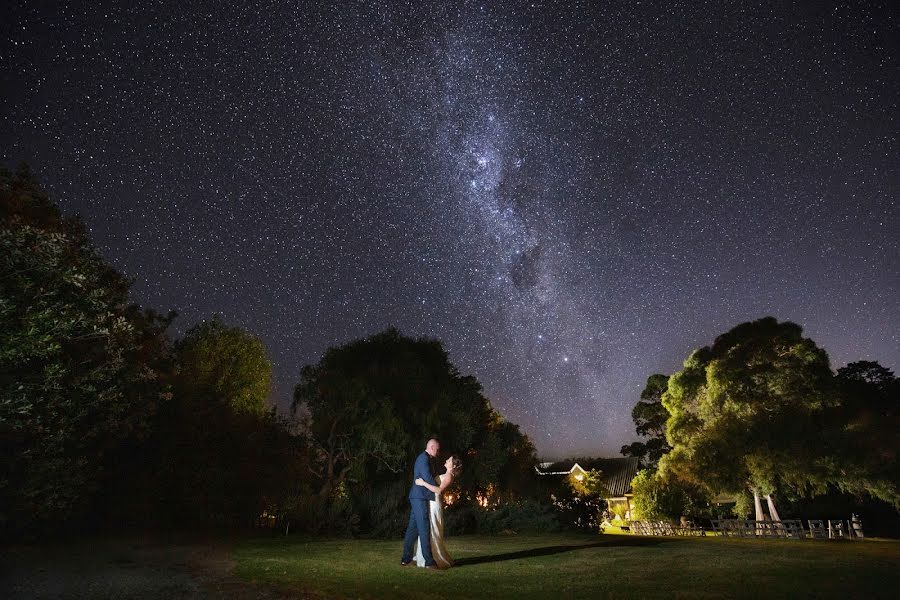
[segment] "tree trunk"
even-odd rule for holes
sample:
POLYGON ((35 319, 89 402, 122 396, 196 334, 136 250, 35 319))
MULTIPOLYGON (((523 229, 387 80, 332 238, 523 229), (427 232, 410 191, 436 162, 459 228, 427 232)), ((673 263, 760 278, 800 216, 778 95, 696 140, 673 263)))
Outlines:
POLYGON ((775 508, 774 502, 771 495, 767 494, 765 497, 767 502, 769 513, 772 521, 776 521, 780 522, 781 520, 775 508))
POLYGON ((754 499, 755 511, 755 521, 765 521, 766 517, 761 504, 761 499, 757 490, 754 488, 750 490, 753 492, 754 499))

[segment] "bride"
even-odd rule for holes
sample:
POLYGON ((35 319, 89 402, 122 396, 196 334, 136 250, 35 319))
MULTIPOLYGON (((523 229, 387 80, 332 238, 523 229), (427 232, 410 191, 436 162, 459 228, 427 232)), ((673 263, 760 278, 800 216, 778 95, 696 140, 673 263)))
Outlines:
MULTIPOLYGON (((416 485, 425 487, 436 495, 436 499, 429 502, 430 543, 433 557, 438 567, 444 569, 451 567, 453 563, 446 548, 444 540, 444 530, 441 494, 452 482, 454 477, 459 471, 461 467, 461 461, 458 457, 452 456, 445 462, 446 473, 436 476, 437 486, 429 484, 419 477, 415 480, 416 485)), ((416 566, 425 567, 425 561, 418 541, 416 540, 415 553, 416 566)))

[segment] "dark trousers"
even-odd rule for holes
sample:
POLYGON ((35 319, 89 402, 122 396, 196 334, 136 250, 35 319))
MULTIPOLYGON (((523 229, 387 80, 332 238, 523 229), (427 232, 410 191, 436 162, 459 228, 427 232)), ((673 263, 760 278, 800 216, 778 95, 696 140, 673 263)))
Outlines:
POLYGON ((426 500, 410 499, 411 509, 409 522, 405 534, 401 561, 405 563, 410 562, 413 558, 415 540, 418 536, 426 567, 435 564, 430 547, 430 530, 428 510, 430 503, 426 500))

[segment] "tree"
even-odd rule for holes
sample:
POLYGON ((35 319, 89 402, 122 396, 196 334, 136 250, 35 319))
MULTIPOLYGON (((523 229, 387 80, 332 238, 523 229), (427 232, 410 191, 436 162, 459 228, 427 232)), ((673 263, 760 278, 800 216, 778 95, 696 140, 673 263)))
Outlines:
POLYGON ((323 511, 336 502, 349 501, 360 520, 360 528, 390 536, 402 530, 406 495, 410 486, 408 466, 430 436, 440 439, 442 455, 457 454, 465 463, 454 490, 460 504, 468 498, 507 498, 528 487, 536 462, 533 445, 517 426, 502 419, 483 395, 477 379, 460 375, 437 340, 407 338, 393 328, 380 333, 327 351, 318 363, 304 368, 294 394, 293 411, 307 414, 307 431, 315 456, 312 472, 319 484, 316 500, 323 511))
POLYGON ((102 484, 104 467, 111 462, 124 439, 146 435, 152 415, 167 395, 168 344, 164 332, 174 315, 164 317, 128 303, 129 281, 104 261, 89 240, 84 226, 78 218, 65 218, 24 166, 14 174, 0 169, 0 353, 0 443, 7 460, 0 474, 0 489, 6 508, 2 517, 13 527, 23 529, 40 522, 67 520, 88 508, 90 498, 102 484))
POLYGON ((662 402, 662 396, 666 391, 669 377, 661 374, 654 374, 649 377, 645 388, 642 392, 639 401, 632 410, 632 417, 636 427, 636 433, 641 436, 647 436, 647 440, 622 446, 621 453, 625 456, 634 456, 638 457, 642 465, 655 468, 661 457, 671 449, 666 440, 665 427, 669 414, 662 402))
POLYGON ((867 492, 896 504, 898 498, 896 486, 846 453, 846 424, 832 418, 841 404, 825 352, 802 334, 801 326, 769 317, 739 325, 716 339, 712 347, 698 349, 685 361, 683 370, 672 375, 661 401, 671 415, 666 424, 668 441, 673 450, 660 461, 661 474, 707 488, 710 493, 735 493, 748 489, 764 494, 780 491, 801 494, 825 492, 829 483, 857 493, 867 492))
POLYGON ((268 410, 267 400, 271 389, 272 367, 261 340, 243 329, 225 326, 218 318, 203 322, 190 329, 174 347, 179 367, 178 381, 185 394, 211 395, 235 411, 261 415, 268 410))
MULTIPOLYGON (((320 481, 319 498, 324 504, 353 472, 357 479, 366 475, 367 467, 377 472, 400 472, 402 457, 412 449, 403 447, 409 442, 398 415, 399 403, 410 399, 401 397, 412 390, 400 390, 385 379, 387 374, 413 358, 411 354, 403 351, 379 356, 370 350, 385 346, 400 337, 396 331, 390 331, 370 339, 368 344, 356 342, 337 349, 330 349, 317 365, 303 367, 301 381, 295 389, 292 411, 306 410, 309 415, 307 429, 319 459, 313 473, 320 481)), ((420 372, 410 380, 411 388, 419 387, 429 379, 420 372)), ((422 439, 422 448, 428 435, 423 430, 418 437, 422 439)))
POLYGON ((301 440, 292 439, 283 420, 267 406, 272 370, 264 345, 258 338, 241 328, 227 326, 216 317, 190 328, 173 346, 177 372, 173 384, 173 398, 155 420, 155 435, 143 452, 156 460, 149 484, 156 488, 155 496, 162 501, 150 508, 163 520, 183 526, 217 525, 221 526, 250 525, 272 501, 283 500, 295 483, 283 480, 280 471, 292 472, 300 457, 301 440))
POLYGON ((864 473, 867 480, 883 482, 887 489, 873 495, 885 499, 893 494, 900 479, 900 466, 897 461, 900 448, 900 380, 890 370, 873 361, 857 361, 838 369, 835 380, 842 403, 832 416, 831 429, 842 429, 844 434, 843 455, 850 456, 859 473, 864 473))
POLYGON ((568 483, 574 494, 580 497, 588 497, 601 498, 606 491, 601 473, 595 469, 588 469, 585 473, 577 475, 573 473, 568 476, 568 483))

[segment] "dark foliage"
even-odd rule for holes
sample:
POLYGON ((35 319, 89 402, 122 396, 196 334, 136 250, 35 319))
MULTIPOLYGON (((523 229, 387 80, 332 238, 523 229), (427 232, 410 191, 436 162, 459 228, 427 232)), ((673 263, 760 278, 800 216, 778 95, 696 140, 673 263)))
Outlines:
POLYGON ((666 391, 668 383, 668 375, 656 374, 650 376, 638 402, 632 410, 632 417, 637 435, 646 437, 646 441, 638 441, 622 446, 621 453, 625 456, 633 456, 638 457, 642 466, 655 468, 661 458, 672 449, 667 442, 665 435, 666 422, 670 415, 662 403, 662 396, 666 391))
POLYGON ((481 386, 474 378, 461 376, 449 362, 445 351, 436 340, 407 338, 394 329, 329 350, 318 364, 305 368, 295 392, 294 410, 307 415, 306 424, 314 454, 313 471, 318 491, 314 501, 323 515, 338 499, 349 500, 361 534, 393 536, 402 531, 409 510, 406 499, 411 481, 411 467, 414 459, 432 435, 440 440, 442 456, 457 455, 465 464, 450 492, 461 502, 487 498, 492 505, 522 497, 534 489, 534 467, 536 460, 533 445, 517 426, 503 420, 481 393, 481 386))
POLYGON ((5 458, 0 469, 0 526, 12 534, 49 528, 65 528, 97 518, 92 506, 128 441, 148 437, 153 416, 168 397, 167 375, 170 365, 164 332, 171 319, 128 304, 129 281, 107 264, 91 244, 79 218, 64 218, 24 166, 14 174, 0 169, 0 450, 5 458))
POLYGON ((459 501, 445 509, 445 530, 448 535, 462 535, 478 533, 485 534, 507 534, 557 532, 564 529, 562 516, 560 510, 549 503, 531 498, 505 502, 495 507, 485 508, 474 501, 468 500, 459 501))

